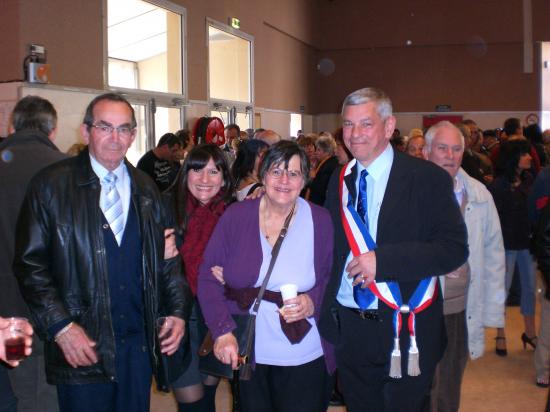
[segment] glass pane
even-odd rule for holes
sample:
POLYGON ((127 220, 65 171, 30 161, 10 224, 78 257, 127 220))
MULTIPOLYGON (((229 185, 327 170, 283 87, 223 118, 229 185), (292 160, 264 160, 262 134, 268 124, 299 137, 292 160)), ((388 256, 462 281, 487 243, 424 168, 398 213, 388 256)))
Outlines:
POLYGON ((298 131, 302 129, 302 115, 300 114, 291 113, 290 118, 290 136, 297 137, 298 135, 298 131))
POLYGON ((246 131, 250 126, 250 115, 243 113, 237 112, 236 119, 236 123, 242 131, 246 131))
POLYGON ((169 132, 174 133, 181 129, 181 112, 179 108, 157 107, 155 115, 155 146, 164 134, 169 132))
POLYGON ((120 87, 131 88, 138 88, 138 79, 137 64, 134 62, 127 61, 111 58, 109 58, 109 78, 111 85, 116 85, 120 87))
POLYGON ((250 41, 233 35, 213 27, 209 25, 209 88, 210 100, 215 98, 234 101, 251 102, 251 97, 250 87, 251 81, 250 70, 250 41))
POLYGON ((108 59, 109 85, 146 90, 182 94, 182 20, 181 15, 140 0, 108 0, 108 59), (133 69, 128 68, 133 64, 133 69))
POLYGON ((145 154, 147 145, 146 142, 145 110, 145 105, 140 105, 132 104, 133 109, 134 107, 137 124, 136 136, 134 141, 128 150, 126 156, 129 161, 135 166, 141 157, 145 154))
POLYGON ((225 127, 228 124, 229 114, 227 111, 211 111, 210 113, 210 117, 216 117, 222 120, 222 121, 225 127))

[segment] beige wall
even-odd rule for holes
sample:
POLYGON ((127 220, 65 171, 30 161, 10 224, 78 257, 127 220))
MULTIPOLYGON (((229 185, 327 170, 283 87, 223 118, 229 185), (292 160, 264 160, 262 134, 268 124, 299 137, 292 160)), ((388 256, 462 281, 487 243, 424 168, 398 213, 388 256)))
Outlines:
MULTIPOLYGON (((364 85, 376 85, 386 90, 392 97, 396 112, 425 112, 433 110, 436 104, 451 104, 453 111, 536 111, 539 105, 539 65, 535 62, 535 73, 525 75, 522 70, 522 0, 464 0, 457 2, 425 1, 421 2, 345 0, 322 1, 318 0, 172 0, 187 9, 187 36, 188 98, 205 102, 207 98, 207 70, 206 17, 225 23, 230 16, 241 19, 241 29, 255 38, 255 102, 258 107, 296 112, 304 105, 306 113, 337 113, 344 95, 364 85), (336 71, 326 77, 316 71, 316 62, 325 57, 333 59, 336 71)), ((0 22, 4 34, 0 40, 0 53, 3 58, 0 67, 0 81, 22 78, 21 65, 28 43, 37 42, 47 46, 53 84, 98 89, 103 89, 103 53, 102 0, 3 0, 0 22)), ((550 1, 532 0, 534 41, 550 40, 550 1)))
POLYGON ((138 62, 139 83, 140 87, 146 90, 167 90, 168 86, 166 69, 167 70, 167 53, 163 53, 138 62))
MULTIPOLYGON (((398 0, 387 0, 383 2, 368 2, 360 0, 339 0, 320 3, 320 19, 322 26, 318 56, 333 59, 337 70, 330 76, 319 75, 316 112, 335 112, 347 93, 364 86, 375 85, 387 91, 392 97, 396 111, 432 111, 436 104, 450 104, 456 111, 487 110, 535 110, 538 106, 538 68, 531 74, 523 74, 522 25, 522 0, 485 0, 403 2, 398 0)), ((534 41, 550 39, 548 20, 550 13, 548 2, 532 0, 534 41)))
MULTIPOLYGON (((240 17, 242 30, 256 38, 256 73, 255 84, 257 104, 278 109, 296 110, 301 105, 312 106, 303 65, 306 61, 304 55, 313 56, 313 47, 304 45, 312 42, 312 17, 317 9, 315 0, 287 0, 275 2, 268 0, 172 0, 187 8, 188 84, 188 97, 195 100, 207 100, 207 80, 206 17, 225 23, 229 17, 240 17), (283 61, 272 53, 284 49, 283 61), (259 72, 259 70, 275 71, 277 76, 273 80, 269 73, 259 72), (278 88, 277 93, 272 92, 270 84, 278 88)), ((38 2, 33 0, 3 0, 0 21, 8 34, 0 43, 0 53, 3 57, 3 63, 0 67, 0 81, 22 79, 21 62, 27 51, 27 44, 32 42, 44 44, 48 51, 48 61, 52 66, 51 84, 99 89, 103 89, 103 51, 102 0, 51 0, 38 2)))

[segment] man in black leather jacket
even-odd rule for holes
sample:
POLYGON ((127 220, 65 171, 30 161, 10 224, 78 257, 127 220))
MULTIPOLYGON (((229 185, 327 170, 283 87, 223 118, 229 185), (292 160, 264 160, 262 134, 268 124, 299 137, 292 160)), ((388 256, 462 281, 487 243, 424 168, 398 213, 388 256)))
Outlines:
POLYGON ((80 132, 88 148, 79 155, 48 167, 36 175, 31 182, 18 220, 14 268, 23 296, 30 308, 39 335, 45 342, 47 382, 57 385, 60 411, 149 411, 149 397, 152 373, 160 387, 166 389, 162 357, 176 352, 184 332, 184 323, 189 311, 189 289, 183 278, 178 256, 165 260, 165 218, 159 192, 151 179, 128 163, 124 157, 136 134, 134 110, 124 98, 113 93, 96 97, 88 106, 80 132), (159 344, 156 321, 159 316, 168 316, 172 328, 170 333, 163 327, 159 344))

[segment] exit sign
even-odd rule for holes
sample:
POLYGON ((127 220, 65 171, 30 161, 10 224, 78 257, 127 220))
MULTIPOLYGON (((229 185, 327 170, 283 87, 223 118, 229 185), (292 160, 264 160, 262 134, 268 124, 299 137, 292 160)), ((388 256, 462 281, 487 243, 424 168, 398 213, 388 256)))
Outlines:
POLYGON ((230 23, 231 27, 235 28, 236 29, 240 29, 240 20, 237 18, 230 18, 230 23))

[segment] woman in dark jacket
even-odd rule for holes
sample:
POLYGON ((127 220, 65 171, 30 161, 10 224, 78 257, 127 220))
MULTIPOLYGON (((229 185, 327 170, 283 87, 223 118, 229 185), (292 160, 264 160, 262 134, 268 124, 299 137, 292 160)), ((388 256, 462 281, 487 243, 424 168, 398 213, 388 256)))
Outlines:
MULTIPOLYGON (((184 264, 186 277, 194 297, 196 298, 198 269, 203 257, 203 253, 218 220, 225 210, 227 204, 232 200, 233 186, 227 162, 223 153, 216 145, 206 144, 197 146, 190 151, 170 192, 171 199, 176 219, 176 233, 179 237, 178 248, 184 264)), ((200 374, 197 354, 201 339, 198 322, 200 316, 200 309, 195 299, 189 323, 189 332, 191 362, 185 373, 172 384, 179 411, 192 412, 215 412, 215 394, 219 378, 200 374)))
MULTIPOLYGON (((529 172, 531 165, 530 147, 526 140, 513 140, 502 144, 496 166, 496 178, 489 188, 494 198, 501 222, 506 258, 506 291, 509 291, 516 263, 520 274, 521 292, 521 312, 524 318, 525 332, 520 336, 524 346, 529 345, 536 348, 536 338, 534 314, 535 310, 535 271, 532 257, 529 251, 531 233, 527 209, 527 198, 533 183, 533 177, 529 172)), ((499 328, 497 339, 497 354, 506 355, 504 330, 499 328)))
POLYGON ((242 201, 258 187, 263 185, 259 182, 258 172, 260 163, 264 153, 270 146, 263 141, 255 139, 242 142, 239 146, 236 157, 231 170, 233 179, 236 186, 235 193, 237 201, 242 201))

